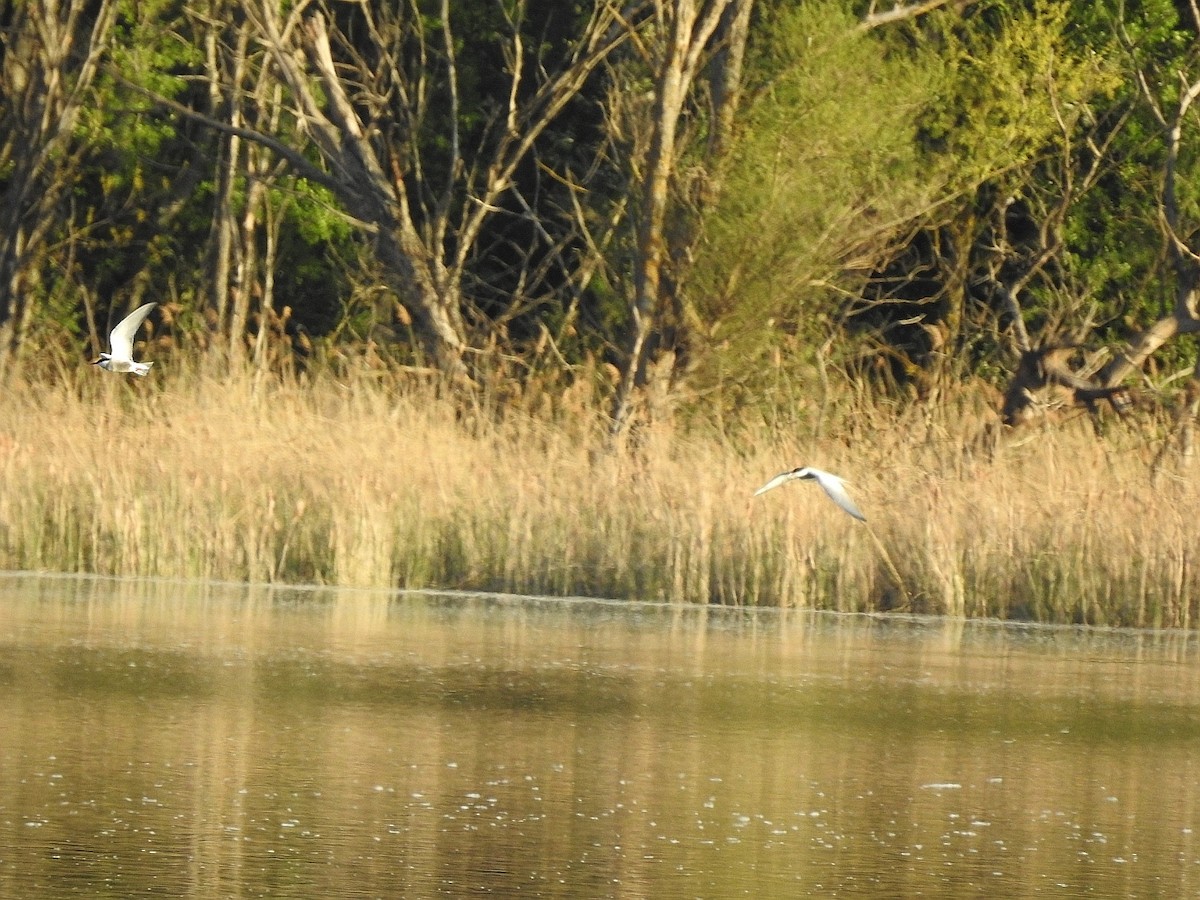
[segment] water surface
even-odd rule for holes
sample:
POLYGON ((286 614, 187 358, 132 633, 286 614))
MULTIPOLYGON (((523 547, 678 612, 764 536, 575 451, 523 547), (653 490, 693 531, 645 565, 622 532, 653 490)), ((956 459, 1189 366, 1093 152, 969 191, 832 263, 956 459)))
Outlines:
POLYGON ((0 584, 0 896, 340 897, 521 896, 539 897, 1052 896, 1193 896, 1200 892, 1200 652, 1194 635, 972 624, 955 621, 456 595, 394 594, 11 575, 0 584))

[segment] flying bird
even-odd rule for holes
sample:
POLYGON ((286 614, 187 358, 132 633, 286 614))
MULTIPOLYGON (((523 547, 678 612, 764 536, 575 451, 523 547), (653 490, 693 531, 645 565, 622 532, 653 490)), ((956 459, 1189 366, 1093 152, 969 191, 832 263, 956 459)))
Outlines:
POLYGON ((133 338, 142 323, 157 303, 151 302, 141 306, 131 313, 112 329, 109 340, 110 352, 100 354, 100 358, 93 363, 108 371, 120 373, 132 373, 143 377, 149 372, 152 362, 137 362, 133 360, 133 338))
POLYGON ((842 509, 854 518, 866 522, 865 517, 847 493, 844 479, 831 473, 811 467, 800 467, 778 474, 755 492, 755 497, 794 479, 815 480, 830 498, 842 509))

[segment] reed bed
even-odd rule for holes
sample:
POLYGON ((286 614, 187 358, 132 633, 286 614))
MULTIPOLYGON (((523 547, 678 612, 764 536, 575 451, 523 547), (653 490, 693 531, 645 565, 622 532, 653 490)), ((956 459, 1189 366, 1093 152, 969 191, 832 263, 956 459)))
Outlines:
POLYGON ((1200 540, 1195 481, 1176 471, 1151 484, 1148 461, 1154 448, 1132 431, 1102 441, 1080 426, 1047 430, 986 456, 968 450, 980 409, 970 398, 937 410, 859 409, 823 434, 801 428, 782 435, 762 425, 740 424, 736 436, 710 427, 659 425, 640 434, 636 450, 611 451, 596 404, 545 397, 520 404, 462 406, 431 388, 398 386, 396 379, 368 374, 270 385, 179 376, 128 380, 91 373, 72 386, 14 385, 0 406, 0 568, 369 587, 435 587, 687 602, 811 607, 849 611, 884 610, 1150 627, 1191 627, 1198 582, 1189 552, 1200 540), (798 483, 751 500, 752 491, 779 470, 798 464, 816 465, 845 475, 870 522, 866 527, 838 511, 813 484, 798 483))

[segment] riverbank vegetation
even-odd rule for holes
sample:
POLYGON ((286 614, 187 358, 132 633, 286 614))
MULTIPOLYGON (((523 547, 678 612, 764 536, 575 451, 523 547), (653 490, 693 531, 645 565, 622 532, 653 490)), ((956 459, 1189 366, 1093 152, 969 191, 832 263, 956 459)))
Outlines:
POLYGON ((0 568, 342 585, 426 587, 850 610, 898 610, 1018 619, 1151 626, 1191 625, 1200 579, 1189 560, 1200 530, 1189 510, 1200 500, 1194 480, 1165 469, 1151 481, 1152 446, 1130 429, 1098 441, 1083 419, 1006 445, 995 454, 963 451, 991 410, 983 397, 962 396, 935 407, 858 403, 826 409, 826 430, 779 430, 776 422, 742 420, 736 428, 659 423, 642 434, 637 451, 612 451, 603 393, 556 393, 457 405, 428 385, 410 385, 367 371, 256 387, 250 380, 163 373, 159 382, 82 377, 68 389, 26 384, 1 407, 0 568), (856 522, 803 481, 752 499, 753 490, 779 471, 803 461, 845 474, 869 523, 856 522))
POLYGON ((635 0, 361 3, 201 0, 0 2, 0 567, 364 585, 437 586, 745 604, 787 604, 1148 625, 1191 625, 1195 499, 1190 472, 1200 378, 1189 336, 1200 331, 1199 11, 1169 0, 1110 5, 1049 1, 635 0), (848 476, 870 522, 861 527, 800 484, 748 502, 752 489, 785 466, 812 464, 848 476), (157 364, 145 379, 121 379, 88 367, 115 321, 148 300, 159 304, 139 335, 138 355, 157 364))

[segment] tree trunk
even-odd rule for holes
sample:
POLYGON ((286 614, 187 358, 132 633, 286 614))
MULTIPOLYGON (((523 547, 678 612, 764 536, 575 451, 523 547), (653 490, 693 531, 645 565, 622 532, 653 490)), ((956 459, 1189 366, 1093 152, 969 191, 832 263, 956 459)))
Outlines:
POLYGON ((656 325, 660 299, 664 246, 663 230, 675 160, 677 127, 689 85, 684 71, 696 16, 694 0, 679 0, 673 17, 662 64, 656 80, 653 110, 653 130, 648 151, 642 188, 642 210, 637 232, 637 254, 634 273, 634 293, 631 305, 632 323, 629 347, 615 398, 612 429, 619 436, 627 426, 637 392, 643 387, 646 345, 656 325))
POLYGON ((258 324, 254 345, 253 362, 256 379, 266 374, 269 366, 269 356, 267 352, 267 344, 272 332, 275 320, 274 305, 274 291, 276 267, 278 256, 278 243, 283 214, 282 210, 274 209, 269 197, 264 196, 263 201, 265 241, 261 264, 262 280, 258 324))
MULTIPOLYGON (((210 284, 210 303, 217 325, 217 333, 228 341, 215 340, 212 346, 229 349, 228 359, 221 361, 235 367, 243 361, 244 320, 238 325, 233 308, 240 303, 239 296, 249 289, 244 237, 245 217, 254 215, 245 211, 239 216, 235 201, 239 184, 246 184, 250 165, 243 139, 236 130, 225 135, 216 173, 217 192, 213 215, 214 256, 210 284)), ((224 24, 225 14, 210 24, 207 36, 211 102, 213 111, 221 111, 234 130, 244 126, 243 97, 247 75, 250 28, 245 24, 224 24), (237 29, 230 42, 226 37, 229 29, 237 29)), ((248 182, 247 195, 261 187, 255 182, 248 182)))
POLYGON ((306 70, 302 69, 276 18, 277 10, 265 2, 258 13, 271 55, 298 102, 305 124, 330 166, 334 186, 350 214, 368 225, 374 236, 376 253, 388 276, 389 285, 409 311, 420 346, 442 372, 456 378, 469 378, 465 358, 467 339, 457 286, 440 283, 429 248, 425 247, 408 213, 403 181, 390 178, 348 96, 334 64, 325 17, 318 13, 306 20, 297 38, 319 81, 319 96, 306 70))
MULTIPOLYGON (((741 64, 753 0, 681 0, 666 0, 657 4, 658 20, 667 22, 666 39, 660 54, 655 80, 650 139, 641 184, 641 212, 637 228, 637 253, 634 264, 630 333, 613 404, 611 432, 618 439, 628 427, 639 396, 645 393, 648 371, 663 379, 671 378, 673 365, 648 365, 647 355, 663 324, 664 311, 670 304, 664 290, 664 268, 669 262, 666 229, 678 150, 678 123, 714 33, 724 23, 727 42, 720 51, 721 61, 714 66, 714 109, 709 151, 724 152, 740 90, 741 64)), ((691 246, 679 248, 669 256, 683 258, 691 246)), ((673 347, 665 350, 674 360, 673 347)))

